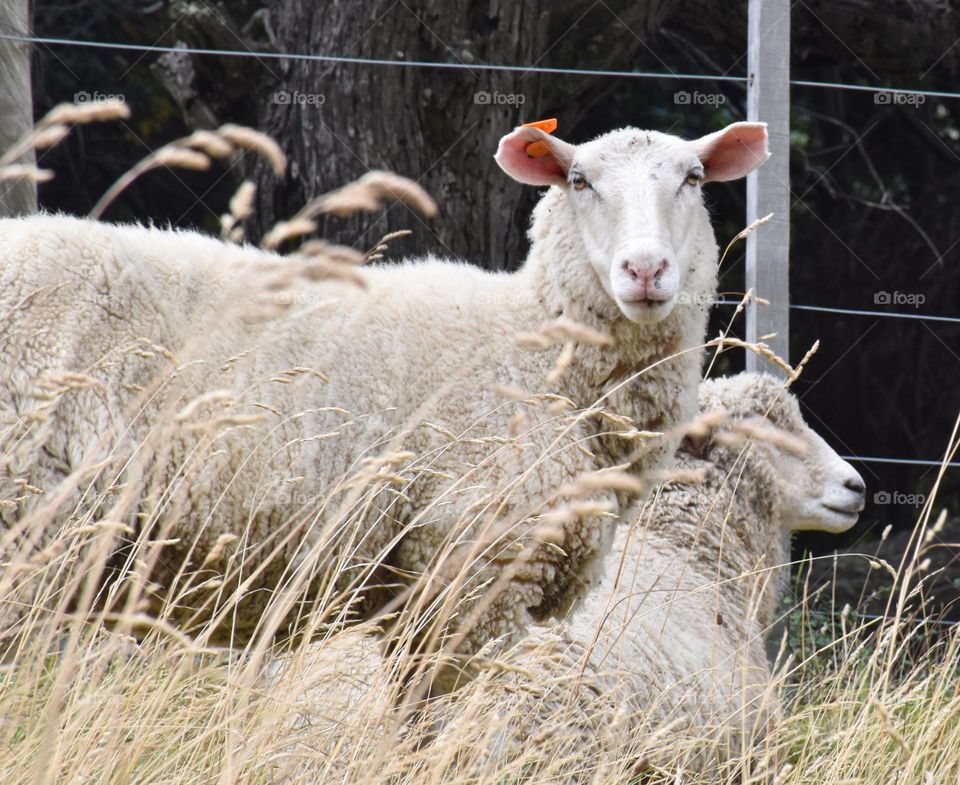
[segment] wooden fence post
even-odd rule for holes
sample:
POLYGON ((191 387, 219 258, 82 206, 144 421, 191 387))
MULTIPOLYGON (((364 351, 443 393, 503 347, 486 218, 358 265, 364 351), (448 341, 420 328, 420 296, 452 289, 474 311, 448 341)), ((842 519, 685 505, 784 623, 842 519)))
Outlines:
MULTIPOLYGON (((746 309, 746 339, 752 343, 774 332, 777 336, 765 340, 778 355, 789 361, 789 258, 790 220, 789 153, 790 110, 790 0, 749 0, 748 41, 748 120, 767 122, 771 157, 768 162, 747 177, 747 224, 769 213, 775 214, 771 221, 748 235, 746 249, 746 287, 771 303, 765 306, 751 302, 746 309)), ((764 360, 748 350, 746 357, 746 370, 756 370, 764 365, 764 360)), ((775 367, 771 366, 764 370, 775 372, 775 367)))
MULTIPOLYGON (((23 42, 5 40, 0 42, 0 155, 29 131, 33 125, 30 72, 30 45, 23 42)), ((28 179, 0 181, 0 216, 15 216, 35 212, 37 208, 35 184, 28 179)), ((0 0, 0 33, 22 35, 30 35, 30 3, 26 0, 0 0)), ((18 163, 30 164, 34 163, 34 151, 30 150, 19 159, 18 163)))

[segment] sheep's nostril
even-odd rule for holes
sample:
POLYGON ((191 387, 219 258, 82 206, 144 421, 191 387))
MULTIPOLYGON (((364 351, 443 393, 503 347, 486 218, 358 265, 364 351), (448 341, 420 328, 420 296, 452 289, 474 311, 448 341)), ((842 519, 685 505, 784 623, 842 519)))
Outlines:
POLYGON ((655 266, 648 263, 629 260, 624 260, 621 264, 622 269, 626 272, 629 277, 634 280, 642 280, 653 283, 657 282, 668 267, 668 261, 662 258, 655 266))
POLYGON ((857 477, 848 479, 844 484, 846 488, 854 492, 862 495, 865 494, 866 489, 865 484, 861 478, 857 477))

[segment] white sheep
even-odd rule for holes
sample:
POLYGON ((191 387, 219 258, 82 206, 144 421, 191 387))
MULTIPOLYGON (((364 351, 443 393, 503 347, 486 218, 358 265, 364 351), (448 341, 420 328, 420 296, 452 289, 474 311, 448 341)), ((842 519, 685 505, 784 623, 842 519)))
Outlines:
MULTIPOLYGON (((517 717, 519 737, 535 731, 545 738, 578 727, 568 738, 568 748, 588 757, 615 759, 631 743, 636 757, 656 765, 681 766, 716 777, 751 745, 762 740, 778 712, 778 700, 764 642, 786 590, 789 573, 791 532, 801 530, 844 532, 856 522, 865 500, 865 487, 860 475, 804 423, 797 400, 772 375, 746 374, 703 382, 700 392, 701 413, 725 412, 724 419, 712 429, 703 426, 686 438, 677 453, 676 472, 692 476, 665 483, 653 494, 631 524, 618 527, 598 580, 567 620, 550 626, 534 626, 530 635, 510 651, 509 663, 534 676, 511 680, 515 689, 499 707, 500 715, 517 717)), ((472 690, 491 689, 481 682, 472 690)))
POLYGON ((716 285, 717 247, 699 186, 744 176, 767 157, 764 125, 738 123, 695 141, 634 129, 618 130, 576 147, 533 128, 518 128, 501 140, 496 162, 519 182, 552 186, 534 211, 529 258, 516 274, 491 273, 460 263, 428 259, 364 270, 365 287, 341 280, 277 282, 290 260, 186 232, 101 224, 55 215, 0 222, 0 311, 4 316, 0 402, 18 447, 5 466, 5 544, 34 542, 39 560, 58 558, 50 539, 86 511, 126 530, 142 551, 121 550, 112 565, 148 596, 176 597, 166 610, 195 629, 212 619, 239 641, 261 624, 279 627, 315 607, 380 607, 391 592, 433 569, 432 590, 467 595, 493 576, 500 579, 471 615, 459 605, 466 652, 566 607, 579 595, 611 529, 603 511, 617 506, 612 490, 598 490, 577 506, 559 509, 558 490, 590 472, 628 462, 640 474, 664 461, 674 444, 649 447, 641 431, 667 429, 693 415, 706 315, 716 285), (251 313, 250 303, 263 300, 288 306, 270 317, 251 313), (527 156, 532 141, 545 144, 546 156, 527 156), (544 512, 561 525, 544 528, 544 512), (263 616, 272 597, 276 614, 263 616))

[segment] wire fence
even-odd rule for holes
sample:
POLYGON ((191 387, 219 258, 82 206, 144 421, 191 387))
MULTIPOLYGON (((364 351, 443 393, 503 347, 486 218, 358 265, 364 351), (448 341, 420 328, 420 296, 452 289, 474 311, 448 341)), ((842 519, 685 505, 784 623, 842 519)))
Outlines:
MULTIPOLYGON (((941 316, 917 314, 911 314, 894 311, 879 311, 863 309, 853 309, 790 303, 788 308, 795 310, 858 316, 865 316, 881 318, 914 320, 939 322, 955 324, 960 324, 960 317, 941 316)), ((737 306, 741 304, 741 300, 729 300, 721 299, 714 301, 713 305, 726 306, 737 306)))
MULTIPOLYGON (((173 53, 206 56, 252 58, 262 60, 295 60, 339 64, 456 70, 472 72, 497 72, 552 75, 728 82, 746 86, 748 79, 741 75, 611 70, 499 64, 356 57, 306 53, 226 49, 100 41, 5 33, 0 32, 0 40, 51 46, 61 46, 150 53, 173 53)), ((791 310, 887 319, 895 319, 954 324, 960 324, 960 317, 917 314, 790 303, 791 310)), ((790 80, 790 84, 797 87, 922 96, 931 98, 960 99, 960 92, 915 89, 807 80, 790 80)), ((874 456, 844 455, 844 460, 857 462, 960 469, 960 462, 927 459, 874 456)), ((739 305, 741 301, 720 299, 713 304, 722 306, 739 305)))
MULTIPOLYGON (((960 324, 960 317, 934 316, 906 313, 830 307, 790 303, 788 307, 793 310, 877 318, 915 320, 960 324)), ((840 455, 844 460, 856 462, 925 467, 944 467, 952 469, 960 469, 960 462, 952 462, 943 460, 889 457, 883 456, 840 455)), ((712 304, 719 306, 741 306, 742 300, 717 299, 712 304)))
MULTIPOLYGON (((788 307, 792 310, 888 319, 916 320, 955 324, 960 324, 960 317, 937 316, 859 309, 852 309, 791 303, 788 307)), ((930 459, 903 458, 880 456, 840 455, 844 460, 856 462, 933 468, 942 466, 951 469, 960 469, 960 462, 954 462, 930 459)), ((742 303, 738 300, 716 300, 713 305, 728 306, 736 306, 742 303)))
MULTIPOLYGON (((176 53, 208 56, 252 58, 256 59, 313 61, 325 63, 429 68, 470 71, 530 73, 553 75, 663 79, 734 82, 746 85, 748 78, 742 75, 610 70, 517 65, 489 63, 474 63, 374 58, 269 51, 225 49, 97 41, 0 33, 0 39, 53 46, 83 47, 141 52, 176 53)), ((792 86, 822 89, 829 89, 909 95, 953 99, 960 99, 960 92, 928 90, 807 80, 789 80, 792 86)))
MULTIPOLYGON (((908 615, 900 619, 904 621, 910 620, 919 626, 930 625, 928 626, 952 627, 960 625, 960 621, 939 618, 919 617, 915 615, 908 615)), ((839 611, 830 611, 814 608, 803 609, 803 613, 820 618, 835 620, 843 614, 839 611)), ((898 617, 855 611, 855 619, 865 619, 871 621, 891 621, 898 617)))

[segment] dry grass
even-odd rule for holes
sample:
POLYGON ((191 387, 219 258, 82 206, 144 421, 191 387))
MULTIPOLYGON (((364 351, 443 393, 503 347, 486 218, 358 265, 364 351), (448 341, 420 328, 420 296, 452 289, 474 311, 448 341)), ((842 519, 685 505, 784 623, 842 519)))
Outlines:
MULTIPOLYGON (((461 612, 462 588, 471 565, 458 558, 455 538, 433 573, 422 576, 375 620, 355 626, 354 594, 337 579, 347 559, 322 576, 310 559, 284 573, 257 626, 241 647, 214 646, 249 577, 249 563, 234 560, 223 574, 181 572, 162 594, 150 581, 171 522, 154 518, 137 534, 124 523, 144 486, 133 481, 64 515, 59 503, 103 468, 89 465, 37 503, 40 489, 14 483, 19 496, 0 500, 0 510, 30 509, 0 531, 0 781, 7 783, 167 783, 174 785, 253 783, 560 783, 694 783, 701 780, 686 764, 695 742, 680 726, 607 704, 588 684, 560 703, 548 700, 579 678, 548 649, 527 652, 521 661, 496 653, 470 664, 477 677, 452 695, 427 697, 429 675, 454 663, 457 640, 441 633, 461 612), (284 635, 291 612, 302 620, 295 638, 284 635), (385 657, 380 639, 390 629, 391 655, 385 657), (306 586, 314 601, 299 605, 306 586)), ((933 493, 918 524, 916 546, 894 574, 889 622, 858 621, 847 611, 821 630, 810 622, 816 611, 808 597, 783 613, 792 623, 772 690, 785 705, 765 749, 748 749, 730 763, 729 782, 923 784, 960 780, 960 699, 957 688, 958 634, 934 640, 913 614, 922 581, 923 544, 932 528, 933 493)), ((278 246, 312 231, 318 213, 373 208, 387 197, 403 198, 429 212, 433 203, 408 180, 378 174, 319 199, 267 236, 266 246, 278 246)), ((249 129, 227 127, 178 140, 136 167, 135 177, 159 165, 205 166, 242 148, 266 155, 280 172, 283 154, 249 129)), ((423 457, 387 450, 342 480, 348 501, 325 520, 318 542, 350 528, 353 513, 386 486, 403 487, 402 469, 423 457)), ((231 399, 222 393, 171 403, 169 422, 139 445, 144 467, 174 429, 196 428, 212 434, 250 424, 230 413, 231 399)), ((562 517, 600 512, 586 497, 598 488, 637 492, 637 479, 615 471, 592 473, 557 491, 558 506, 541 518, 537 542, 546 543, 562 517)), ((314 263, 312 278, 335 274, 362 284, 355 267, 385 250, 390 235, 366 254, 309 240, 298 256, 314 263)), ((608 338, 569 322, 556 322, 523 339, 546 346, 562 345, 553 378, 574 363, 573 341, 603 344, 608 338)), ((606 417, 617 428, 626 425, 599 405, 577 412, 557 396, 503 387, 503 397, 545 407, 559 431, 586 416, 606 417)), ((9 478, 44 415, 43 408, 1 425, 0 452, 9 478)), ((293 515, 289 529, 253 551, 256 559, 301 536, 335 495, 333 489, 293 515)), ((255 197, 252 184, 242 184, 223 219, 223 238, 239 241, 255 197)), ((54 143, 72 122, 107 118, 56 109, 25 146, 54 143)), ((71 374, 48 391, 50 401, 97 383, 95 379, 71 374)), ((232 535, 218 540, 201 565, 208 568, 237 545, 232 535)), ((472 557, 504 534, 486 527, 472 557)), ((133 178, 126 175, 101 203, 101 211, 133 178)), ((711 347, 745 346, 723 335, 711 347)), ((492 452, 516 437, 489 439, 492 452)), ((637 432, 640 451, 656 436, 637 432)), ((530 552, 521 548, 514 559, 519 566, 530 552)))
MULTIPOLYGON (((695 740, 677 723, 625 714, 587 689, 558 704, 547 699, 567 689, 578 674, 557 664, 556 651, 527 651, 521 659, 498 655, 476 662, 479 677, 451 695, 426 699, 414 675, 433 672, 444 656, 414 654, 412 627, 425 619, 409 614, 406 628, 393 628, 394 654, 384 657, 377 625, 343 626, 342 601, 316 607, 309 623, 312 638, 284 639, 267 623, 241 649, 211 647, 204 626, 185 634, 178 622, 187 591, 151 615, 138 609, 133 587, 118 587, 94 600, 118 526, 91 518, 71 522, 74 534, 55 539, 64 545, 43 554, 25 544, 8 551, 3 574, 31 575, 29 583, 4 583, 1 603, 27 612, 25 625, 4 635, 0 698, 0 777, 4 783, 387 783, 596 782, 693 783, 703 781, 685 767, 695 740), (72 583, 73 601, 56 593, 72 583), (624 732, 628 726, 648 728, 644 734, 624 732)), ((774 686, 785 708, 765 750, 747 750, 731 767, 754 776, 747 781, 819 785, 831 783, 946 783, 960 778, 960 636, 950 632, 935 640, 909 609, 915 606, 923 576, 916 559, 907 558, 897 571, 889 622, 859 621, 849 609, 826 622, 806 599, 783 612, 792 621, 774 686)), ((457 597, 441 595, 435 616, 456 614, 457 597)), ((287 600, 280 596, 266 608, 265 619, 278 618, 287 600)), ((156 558, 149 544, 142 544, 143 559, 156 558)))

